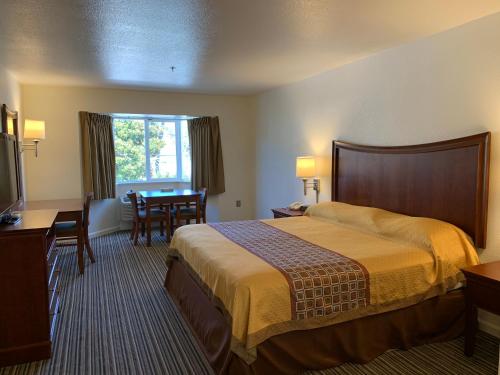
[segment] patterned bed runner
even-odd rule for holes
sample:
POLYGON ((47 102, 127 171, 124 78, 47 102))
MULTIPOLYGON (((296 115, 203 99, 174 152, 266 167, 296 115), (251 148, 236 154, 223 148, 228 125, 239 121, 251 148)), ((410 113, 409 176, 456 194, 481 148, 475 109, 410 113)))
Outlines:
POLYGON ((354 260, 309 242, 257 220, 208 224, 227 238, 268 263, 281 272, 285 277, 289 285, 292 301, 292 320, 329 316, 342 312, 368 306, 369 302, 369 278, 367 270, 359 263, 354 260))

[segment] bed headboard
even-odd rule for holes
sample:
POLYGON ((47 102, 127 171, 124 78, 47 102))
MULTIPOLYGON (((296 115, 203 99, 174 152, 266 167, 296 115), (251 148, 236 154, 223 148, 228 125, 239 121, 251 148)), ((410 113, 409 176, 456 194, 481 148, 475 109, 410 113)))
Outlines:
POLYGON ((408 215, 430 217, 449 222, 459 227, 471 236, 476 246, 484 248, 486 243, 490 140, 491 134, 487 132, 462 138, 433 143, 408 146, 384 147, 359 145, 338 141, 333 141, 332 164, 332 200, 357 205, 376 207, 408 215))

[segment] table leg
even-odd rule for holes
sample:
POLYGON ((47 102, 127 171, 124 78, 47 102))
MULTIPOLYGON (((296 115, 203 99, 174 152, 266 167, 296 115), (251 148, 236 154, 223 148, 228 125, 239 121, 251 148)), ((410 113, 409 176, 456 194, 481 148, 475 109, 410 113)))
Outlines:
MULTIPOLYGON (((165 219, 166 223, 166 236, 167 242, 170 242, 171 234, 171 229, 170 214, 170 210, 168 208, 166 211, 165 213, 166 217, 165 219)), ((166 207, 169 208, 169 205, 166 207)))
POLYGON ((78 265, 80 274, 84 274, 84 260, 83 255, 84 247, 84 243, 82 223, 82 218, 78 218, 76 221, 76 225, 78 229, 77 240, 77 251, 78 265))
POLYGON ((197 196, 196 205, 196 224, 200 224, 201 211, 200 208, 200 201, 199 196, 197 196))
POLYGON ((146 228, 147 242, 147 246, 150 247, 151 245, 151 216, 150 207, 147 203, 146 210, 146 228))
POLYGON ((472 356, 474 352, 475 340, 477 329, 478 322, 477 319, 477 307, 474 302, 470 291, 467 287, 465 290, 466 310, 466 316, 465 339, 465 345, 464 352, 466 356, 472 356))

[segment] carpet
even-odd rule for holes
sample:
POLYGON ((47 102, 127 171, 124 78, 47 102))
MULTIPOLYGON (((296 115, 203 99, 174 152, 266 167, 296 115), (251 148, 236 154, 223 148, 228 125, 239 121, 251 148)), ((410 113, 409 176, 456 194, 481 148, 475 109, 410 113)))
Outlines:
MULTIPOLYGON (((163 285, 166 269, 165 260, 167 247, 163 236, 153 235, 152 247, 146 247, 141 239, 137 247, 133 246, 125 231, 91 239, 97 262, 93 264, 86 258, 85 274, 81 277, 78 272, 75 246, 60 247, 61 289, 61 314, 57 324, 52 359, 0 369, 0 375, 69 374, 95 375, 100 374, 212 374, 211 369, 198 347, 188 328, 165 291, 163 285)), ((481 332, 477 339, 476 355, 470 359, 463 355, 463 338, 448 342, 417 347, 407 351, 391 350, 366 365, 347 364, 328 370, 306 373, 328 375, 349 374, 496 374, 498 361, 498 339, 481 332)))

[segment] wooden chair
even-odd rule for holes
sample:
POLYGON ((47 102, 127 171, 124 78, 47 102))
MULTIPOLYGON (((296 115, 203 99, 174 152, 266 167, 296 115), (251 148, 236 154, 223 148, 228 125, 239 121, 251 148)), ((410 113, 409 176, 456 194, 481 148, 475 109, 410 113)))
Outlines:
MULTIPOLYGON (((174 207, 171 212, 171 222, 175 217, 175 228, 179 227, 181 220, 185 220, 186 224, 190 224, 191 220, 196 220, 197 216, 196 207, 191 205, 193 204, 189 202, 184 203, 177 203, 174 207)), ((200 194, 200 212, 201 220, 205 223, 207 222, 206 218, 207 192, 207 188, 202 188, 199 190, 200 194)))
POLYGON ((82 225, 81 229, 78 227, 78 223, 74 221, 68 222, 60 222, 55 224, 56 240, 77 240, 77 244, 80 236, 81 236, 80 242, 84 246, 78 246, 78 264, 80 273, 84 274, 84 269, 83 252, 85 248, 92 263, 95 263, 95 258, 90 243, 88 230, 90 222, 89 218, 90 210, 90 203, 93 197, 93 193, 86 193, 83 210, 82 225))
POLYGON ((164 222, 166 225, 167 241, 170 240, 170 220, 168 211, 166 211, 158 207, 154 207, 149 209, 150 216, 148 218, 147 214, 148 210, 140 208, 137 200, 137 193, 128 193, 127 196, 130 200, 132 206, 133 218, 133 226, 131 232, 130 239, 134 241, 134 245, 137 245, 138 241, 139 231, 141 230, 143 236, 144 232, 145 225, 148 221, 153 222, 160 222, 160 234, 163 235, 164 233, 164 222))

